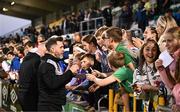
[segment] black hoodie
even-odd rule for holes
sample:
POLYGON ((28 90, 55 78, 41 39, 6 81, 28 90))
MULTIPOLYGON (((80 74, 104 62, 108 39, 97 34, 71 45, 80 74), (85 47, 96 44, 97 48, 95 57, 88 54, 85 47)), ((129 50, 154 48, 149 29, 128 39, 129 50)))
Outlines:
POLYGON ((25 111, 35 111, 37 110, 38 96, 37 78, 37 74, 39 65, 41 61, 40 56, 36 53, 29 52, 24 58, 22 63, 20 67, 19 74, 19 79, 18 84, 19 82, 18 98, 24 112, 25 111))
POLYGON ((61 106, 65 104, 66 100, 65 91, 65 86, 72 78, 74 76, 72 72, 69 70, 64 73, 60 75, 57 75, 56 68, 53 64, 48 63, 48 60, 50 60, 58 64, 59 60, 59 59, 49 54, 45 54, 45 55, 42 59, 42 61, 39 67, 38 76, 38 82, 39 94, 38 111, 59 111, 61 110, 61 106))

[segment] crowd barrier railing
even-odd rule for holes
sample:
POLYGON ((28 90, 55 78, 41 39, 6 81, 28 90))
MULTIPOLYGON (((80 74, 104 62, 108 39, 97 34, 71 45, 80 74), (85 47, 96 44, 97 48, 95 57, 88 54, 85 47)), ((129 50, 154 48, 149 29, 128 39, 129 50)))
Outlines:
MULTIPOLYGON (((0 107, 8 111, 18 112, 16 111, 21 112, 22 110, 22 109, 18 101, 18 94, 17 96, 18 88, 18 84, 12 84, 9 82, 4 80, 0 80, 0 107)), ((110 87, 108 95, 109 97, 109 106, 108 111, 111 112, 118 112, 118 104, 116 104, 114 100, 115 98, 115 93, 112 87, 111 89, 110 87)), ((155 110, 164 110, 162 109, 168 110, 172 110, 164 106, 165 105, 165 101, 163 96, 159 96, 158 101, 157 103, 153 103, 154 105, 155 110)), ((65 107, 65 111, 74 110, 84 111, 82 107, 77 104, 73 104, 72 102, 67 102, 66 106, 65 107)), ((131 97, 133 97, 133 112, 137 112, 136 106, 137 108, 136 95, 135 97, 132 93, 128 95, 131 97)), ((125 109, 126 108, 123 108, 123 112, 126 112, 125 109)), ((146 109, 144 109, 144 112, 146 112, 146 109)))
MULTIPOLYGON (((114 100, 116 96, 116 94, 115 94, 113 89, 111 87, 109 90, 109 112, 116 112, 120 111, 118 109, 118 104, 115 103, 114 100)), ((158 101, 157 102, 153 102, 153 108, 157 111, 155 112, 160 112, 157 110, 166 110, 164 111, 168 110, 168 112, 171 112, 172 110, 166 107, 165 106, 165 100, 163 96, 159 96, 158 99, 158 101)), ((133 112, 137 112, 137 101, 136 97, 132 92, 131 94, 130 92, 129 97, 132 97, 133 99, 133 112)), ((124 106, 122 112, 126 112, 125 108, 124 106)), ((146 110, 148 109, 144 108, 143 111, 143 112, 147 112, 146 110)))

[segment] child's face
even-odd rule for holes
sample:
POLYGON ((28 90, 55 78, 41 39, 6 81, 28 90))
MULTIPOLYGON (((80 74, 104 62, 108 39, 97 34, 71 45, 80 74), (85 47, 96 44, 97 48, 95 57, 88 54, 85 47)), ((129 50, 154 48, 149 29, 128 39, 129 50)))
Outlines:
POLYGON ((80 52, 75 48, 77 47, 73 47, 73 55, 75 55, 80 53, 82 52, 80 52))
POLYGON ((154 43, 150 42, 144 47, 143 51, 143 55, 145 59, 146 62, 149 63, 153 63, 155 60, 157 53, 157 49, 154 43))
POLYGON ((45 40, 43 38, 39 36, 37 39, 37 42, 40 43, 45 40))
POLYGON ((112 50, 113 48, 113 43, 112 39, 104 39, 104 41, 106 48, 107 48, 112 50))
POLYGON ((77 66, 81 66, 81 60, 79 60, 79 59, 75 57, 73 60, 73 63, 79 65, 77 66))
POLYGON ((82 41, 83 47, 87 52, 90 52, 91 50, 90 44, 86 42, 82 41))
POLYGON ((81 67, 84 69, 89 69, 87 68, 91 67, 91 60, 86 57, 82 59, 81 62, 81 67))
POLYGON ((16 47, 13 52, 15 53, 13 54, 19 54, 20 53, 17 49, 16 47))
POLYGON ((10 54, 8 54, 7 57, 8 60, 13 60, 14 56, 10 54))
POLYGON ((168 52, 171 54, 175 52, 179 44, 178 40, 174 38, 171 34, 166 34, 164 35, 163 36, 164 40, 163 41, 165 44, 165 46, 168 52))
POLYGON ((101 36, 99 36, 95 39, 97 39, 97 42, 99 46, 103 46, 104 42, 104 41, 101 36))

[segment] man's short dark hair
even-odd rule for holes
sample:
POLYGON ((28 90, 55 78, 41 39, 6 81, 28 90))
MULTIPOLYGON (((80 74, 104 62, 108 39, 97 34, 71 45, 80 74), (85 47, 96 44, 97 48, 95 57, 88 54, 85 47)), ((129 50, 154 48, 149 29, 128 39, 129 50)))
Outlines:
POLYGON ((63 41, 63 37, 58 36, 57 38, 56 36, 57 41, 63 41))
POLYGON ((52 46, 53 45, 57 44, 57 41, 59 41, 63 42, 63 38, 61 37, 57 37, 55 38, 50 38, 47 40, 45 45, 47 50, 50 51, 50 50, 52 46))
POLYGON ((121 42, 122 41, 122 37, 123 33, 122 34, 122 29, 117 27, 111 27, 104 32, 103 33, 102 37, 103 39, 107 39, 110 38, 116 42, 121 42))
POLYGON ((81 60, 85 58, 87 58, 91 60, 92 61, 96 60, 95 59, 95 57, 91 54, 87 53, 89 54, 85 54, 81 56, 81 60))
POLYGON ((34 48, 35 47, 35 43, 34 43, 30 41, 26 42, 24 46, 27 47, 25 46, 32 47, 34 48))

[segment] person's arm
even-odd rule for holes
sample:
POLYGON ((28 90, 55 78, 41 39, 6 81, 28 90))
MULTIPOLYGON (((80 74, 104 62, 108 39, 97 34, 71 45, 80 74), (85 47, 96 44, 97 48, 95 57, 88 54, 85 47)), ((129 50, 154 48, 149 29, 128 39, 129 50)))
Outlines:
POLYGON ((168 88, 172 90, 173 88, 173 83, 168 79, 167 74, 165 68, 160 69, 162 70, 158 70, 158 71, 160 75, 160 77, 163 82, 168 88))
POLYGON ((160 75, 160 77, 163 82, 168 88, 172 90, 173 88, 173 83, 168 79, 166 71, 162 64, 162 60, 161 59, 157 59, 159 60, 156 60, 155 64, 156 68, 158 71, 160 75))
POLYGON ((112 75, 104 79, 100 79, 95 77, 94 75, 88 74, 87 76, 87 80, 88 79, 95 82, 97 85, 101 86, 105 86, 110 84, 116 81, 115 77, 112 75))
POLYGON ((72 78, 71 81, 66 84, 66 86, 72 86, 77 82, 77 78, 72 78))
POLYGON ((134 64, 131 62, 126 65, 133 71, 135 70, 134 64))
POLYGON ((100 72, 97 70, 93 70, 92 73, 94 75, 97 77, 100 77, 105 78, 111 75, 113 74, 111 73, 112 74, 107 73, 109 74, 100 72))
POLYGON ((139 38, 132 37, 133 44, 138 48, 140 49, 144 43, 144 41, 139 38))
POLYGON ((93 81, 98 85, 101 86, 105 86, 110 84, 116 81, 115 77, 112 75, 104 79, 95 78, 93 81))
POLYGON ((45 83, 48 88, 53 89, 54 89, 65 86, 72 78, 74 75, 72 71, 71 70, 67 70, 66 72, 61 75, 56 75, 55 72, 55 67, 49 64, 46 64, 45 68, 41 68, 46 70, 43 70, 46 72, 42 73, 42 79, 44 83, 45 83))

